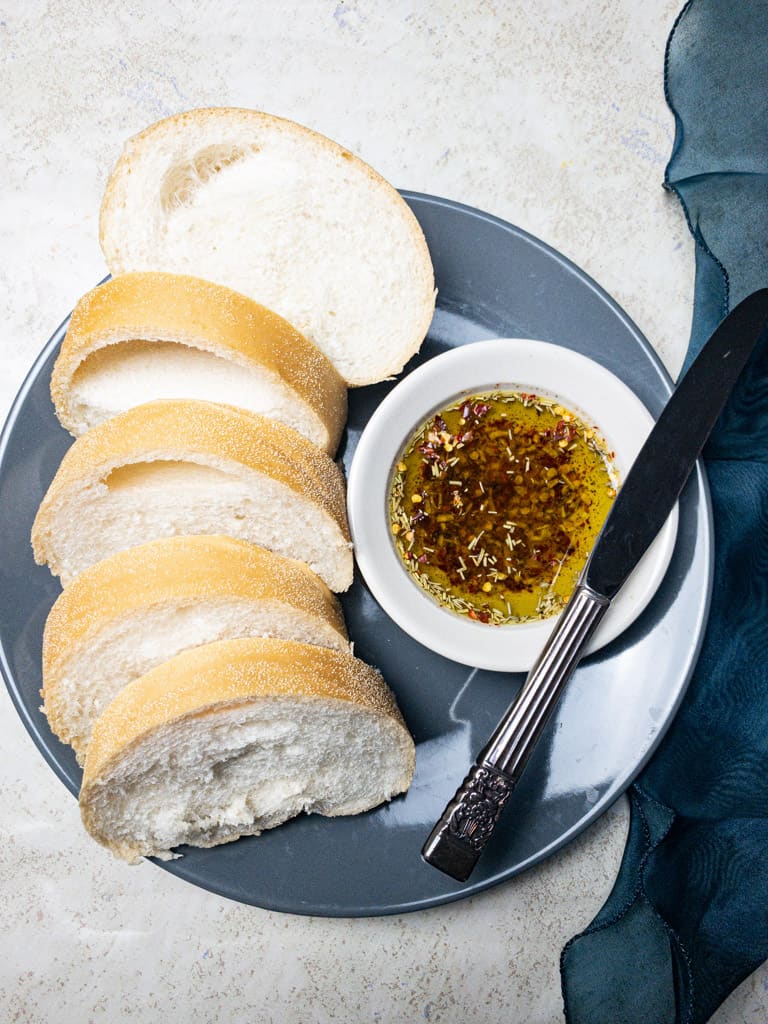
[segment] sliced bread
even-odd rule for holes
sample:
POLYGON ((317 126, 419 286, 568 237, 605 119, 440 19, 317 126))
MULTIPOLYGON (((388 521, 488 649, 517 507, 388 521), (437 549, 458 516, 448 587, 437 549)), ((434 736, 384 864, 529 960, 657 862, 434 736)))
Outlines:
POLYGON ((210 847, 271 828, 302 812, 332 816, 362 813, 408 788, 414 771, 415 748, 392 695, 378 672, 350 654, 295 642, 270 639, 239 639, 210 644, 178 655, 124 688, 95 723, 80 794, 82 820, 92 836, 119 857, 134 863, 144 855, 169 859, 180 844, 210 847))
POLYGON ((47 619, 43 640, 43 706, 52 730, 62 741, 72 745, 81 764, 87 749, 94 720, 125 685, 184 650, 224 639, 257 636, 291 639, 344 651, 350 647, 338 602, 325 585, 304 563, 279 556, 254 545, 220 536, 181 536, 155 541, 119 552, 84 571, 60 594, 47 619))
POLYGON ((383 178, 342 146, 298 124, 252 110, 219 108, 195 110, 163 119, 129 140, 109 179, 101 210, 99 237, 110 272, 156 270, 195 275, 235 289, 279 313, 325 353, 350 385, 362 385, 396 374, 421 345, 434 311, 434 275, 422 229, 405 201, 383 178))
POLYGON ((346 516, 343 475, 331 458, 297 432, 274 420, 220 404, 195 401, 156 401, 127 410, 78 438, 66 454, 40 506, 31 531, 35 561, 49 566, 65 585, 90 565, 116 552, 166 535, 221 534, 254 543, 283 555, 306 562, 334 591, 345 591, 352 583, 353 561, 346 516))
POLYGON ((230 289, 194 277, 160 273, 131 273, 118 276, 87 293, 75 306, 52 376, 51 391, 58 418, 75 437, 125 409, 156 399, 200 399, 221 402, 273 417, 292 427, 333 455, 346 419, 346 385, 328 359, 280 316, 230 289))

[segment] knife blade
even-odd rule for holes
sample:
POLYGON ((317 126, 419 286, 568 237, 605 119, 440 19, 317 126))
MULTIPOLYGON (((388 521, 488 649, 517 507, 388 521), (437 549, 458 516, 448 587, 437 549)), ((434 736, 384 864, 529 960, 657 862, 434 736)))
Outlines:
POLYGON ((421 852, 424 861, 459 881, 467 880, 486 846, 546 724, 598 624, 663 525, 678 498, 736 382, 757 343, 768 336, 768 289, 762 289, 745 298, 720 323, 676 388, 636 458, 612 506, 569 601, 523 685, 430 834, 421 852))

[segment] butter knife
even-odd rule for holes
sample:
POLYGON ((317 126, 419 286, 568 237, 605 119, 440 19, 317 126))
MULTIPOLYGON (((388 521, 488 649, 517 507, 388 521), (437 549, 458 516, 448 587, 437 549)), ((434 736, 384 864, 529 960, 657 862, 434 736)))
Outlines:
POLYGON ((727 399, 758 341, 768 333, 768 288, 752 293, 731 311, 718 326, 676 388, 632 466, 607 517, 573 593, 514 702, 509 707, 425 843, 421 854, 426 862, 459 881, 466 881, 492 836, 494 829, 568 680, 574 672, 588 642, 616 596, 656 536, 673 507, 727 399))

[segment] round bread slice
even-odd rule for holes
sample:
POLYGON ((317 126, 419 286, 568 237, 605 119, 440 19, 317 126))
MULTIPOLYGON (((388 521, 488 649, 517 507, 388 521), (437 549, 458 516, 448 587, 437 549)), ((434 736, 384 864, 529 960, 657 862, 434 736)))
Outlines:
POLYGON ((191 276, 158 273, 131 273, 118 276, 87 293, 76 305, 51 378, 51 393, 59 420, 76 437, 114 415, 136 405, 159 399, 198 399, 222 402, 272 417, 292 427, 332 455, 335 451, 346 419, 346 385, 328 359, 283 318, 232 290, 191 276))
POLYGON ((353 562, 346 515, 343 475, 331 458, 297 432, 274 420, 220 404, 194 401, 160 401, 137 406, 103 423, 76 440, 66 454, 40 506, 31 531, 35 561, 47 565, 66 585, 87 567, 116 552, 163 536, 217 534, 244 540, 307 563, 334 591, 346 590, 352 582, 353 562))
POLYGON ((250 109, 216 108, 195 110, 161 120, 128 141, 110 177, 101 208, 100 242, 111 273, 152 270, 191 274, 231 287, 281 314, 329 357, 349 385, 368 384, 396 374, 418 349, 428 329, 434 309, 434 274, 423 232, 407 204, 383 178, 342 146, 300 125, 250 109))
POLYGON ((304 563, 288 559, 248 543, 221 536, 182 536, 155 541, 119 552, 84 571, 60 594, 47 619, 43 640, 43 706, 52 730, 62 741, 72 745, 80 763, 84 759, 95 719, 123 687, 181 651, 224 639, 257 636, 290 639, 344 651, 350 649, 339 603, 320 579, 304 563))
POLYGON ((346 653, 294 642, 269 639, 239 639, 206 645, 176 656, 124 688, 95 723, 79 798, 83 822, 92 836, 119 857, 133 863, 143 856, 171 857, 173 849, 183 844, 210 847, 271 828, 302 812, 332 816, 358 814, 408 789, 414 771, 415 748, 392 695, 378 671, 346 653))

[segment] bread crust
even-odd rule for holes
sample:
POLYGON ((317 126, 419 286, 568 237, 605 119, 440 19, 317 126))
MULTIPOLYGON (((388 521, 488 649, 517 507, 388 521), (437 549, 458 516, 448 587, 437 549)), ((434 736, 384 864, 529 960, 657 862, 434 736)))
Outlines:
POLYGON ((52 373, 51 395, 60 423, 73 434, 77 433, 70 407, 71 387, 76 373, 93 353, 117 343, 132 341, 168 341, 199 349, 246 367, 257 366, 276 376, 297 398, 311 409, 328 435, 324 447, 331 455, 336 449, 347 415, 346 385, 328 358, 282 317, 238 292, 193 276, 155 272, 134 272, 118 275, 84 295, 76 305, 52 373))
POLYGON ((293 429, 266 417, 217 403, 187 400, 164 400, 137 406, 103 423, 76 440, 66 453, 39 508, 32 527, 32 546, 37 564, 51 563, 53 554, 49 541, 57 509, 71 491, 87 482, 103 481, 114 469, 129 464, 162 460, 197 461, 206 464, 239 465, 271 477, 318 506, 335 522, 345 543, 351 545, 346 515, 344 479, 340 469, 328 455, 293 429))
POLYGON ((378 671, 352 655, 297 642, 255 638, 220 641, 181 653, 127 686, 107 707, 96 723, 86 759, 80 797, 81 816, 88 832, 118 855, 130 860, 144 854, 140 848, 124 843, 112 843, 101 832, 91 804, 92 793, 118 771, 121 758, 157 730, 175 721, 209 715, 236 705, 277 697, 288 697, 300 700, 346 701, 389 719, 402 754, 403 772, 393 792, 402 792, 409 786, 415 767, 415 748, 394 697, 378 671))
POLYGON ((398 373, 420 346, 429 328, 434 312, 436 291, 430 253, 419 222, 396 189, 368 164, 336 142, 296 122, 263 112, 245 108, 212 107, 195 109, 170 116, 155 123, 128 139, 110 175, 100 208, 99 239, 107 264, 114 275, 141 268, 129 266, 119 232, 113 229, 113 219, 128 205, 128 184, 146 155, 166 142, 171 143, 181 159, 185 154, 186 131, 202 138, 207 130, 225 132, 228 127, 239 132, 245 126, 252 126, 255 132, 266 131, 293 136, 307 146, 320 149, 349 163, 351 173, 358 173, 383 198, 394 216, 406 226, 408 239, 418 266, 417 276, 422 297, 418 309, 412 309, 413 327, 409 338, 389 354, 390 358, 374 374, 344 375, 348 386, 361 386, 379 381, 398 373))
POLYGON ((52 730, 65 742, 72 742, 62 712, 61 681, 72 653, 113 622, 118 622, 125 616, 163 606, 188 607, 202 601, 234 600, 279 602, 324 621, 346 641, 347 633, 339 603, 323 581, 303 563, 274 553, 247 542, 223 536, 198 535, 164 538, 121 551, 88 568, 66 587, 52 607, 44 628, 42 658, 44 707, 52 730))

